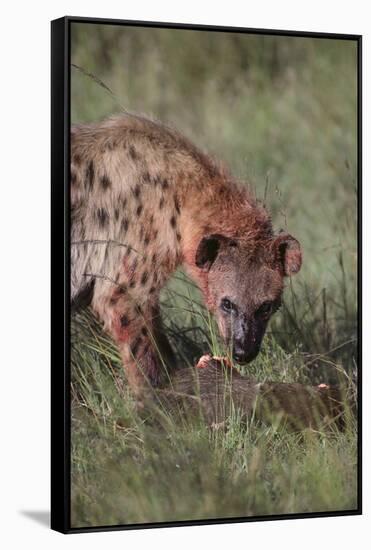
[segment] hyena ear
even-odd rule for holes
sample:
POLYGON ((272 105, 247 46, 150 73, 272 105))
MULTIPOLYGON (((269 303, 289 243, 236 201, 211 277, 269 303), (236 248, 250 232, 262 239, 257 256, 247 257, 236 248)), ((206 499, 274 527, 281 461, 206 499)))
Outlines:
POLYGON ((221 245, 227 242, 228 238, 218 234, 214 234, 202 238, 197 248, 195 258, 195 262, 196 266, 206 271, 208 271, 215 260, 219 252, 221 245))
POLYGON ((301 269, 302 257, 301 248, 299 242, 289 234, 282 231, 273 241, 273 249, 275 260, 280 266, 283 269, 284 275, 289 276, 296 274, 301 269))

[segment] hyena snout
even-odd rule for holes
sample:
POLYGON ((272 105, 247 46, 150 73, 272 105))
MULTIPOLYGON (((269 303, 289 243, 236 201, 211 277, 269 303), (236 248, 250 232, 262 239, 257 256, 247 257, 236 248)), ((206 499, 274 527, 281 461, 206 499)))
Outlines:
POLYGON ((261 339, 257 342, 248 337, 244 339, 235 338, 233 342, 233 359, 239 363, 248 363, 254 360, 259 353, 261 345, 261 339))
POLYGON ((239 363, 248 363, 255 359, 259 353, 267 324, 267 320, 262 321, 254 318, 249 318, 245 315, 239 315, 231 313, 228 317, 217 313, 216 318, 220 334, 225 345, 229 350, 234 360, 239 363))
POLYGON ((235 323, 234 331, 231 336, 230 344, 232 351, 233 359, 239 363, 248 363, 255 359, 260 350, 262 341, 265 331, 265 327, 261 323, 257 323, 251 320, 249 323, 235 323))

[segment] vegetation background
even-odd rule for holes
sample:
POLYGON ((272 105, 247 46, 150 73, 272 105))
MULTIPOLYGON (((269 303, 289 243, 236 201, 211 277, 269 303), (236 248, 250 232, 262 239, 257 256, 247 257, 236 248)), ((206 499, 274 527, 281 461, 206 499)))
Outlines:
MULTIPOLYGON (((99 120, 123 109, 150 115, 178 129, 203 149, 226 161, 237 177, 247 181, 270 210, 276 228, 287 228, 302 244, 305 258, 301 272, 287 286, 284 305, 271 323, 261 354, 245 371, 261 381, 268 380, 314 384, 322 382, 340 383, 348 392, 356 392, 357 364, 357 45, 354 41, 126 27, 74 23, 72 27, 71 114, 73 123, 99 120)), ((225 430, 210 431, 202 422, 179 424, 166 413, 157 425, 139 415, 124 383, 117 350, 88 310, 72 318, 72 526, 104 525, 356 509, 357 503, 357 432, 355 419, 349 418, 344 432, 293 434, 280 425, 242 425, 235 410, 225 430)), ((180 361, 191 365, 203 352, 221 352, 213 326, 192 283, 180 270, 162 294, 163 316, 180 361)))

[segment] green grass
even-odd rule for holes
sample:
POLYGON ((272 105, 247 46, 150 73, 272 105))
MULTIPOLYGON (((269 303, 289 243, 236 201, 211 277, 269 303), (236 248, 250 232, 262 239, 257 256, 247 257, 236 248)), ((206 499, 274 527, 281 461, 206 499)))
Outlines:
MULTIPOLYGON (((178 128, 203 148, 225 160, 237 176, 249 182, 271 211, 275 226, 286 228, 302 243, 304 255, 303 270, 287 285, 284 304, 270 325, 260 356, 244 370, 261 381, 268 380, 314 384, 322 382, 340 383, 354 393, 357 378, 356 107, 356 48, 352 42, 317 39, 227 35, 222 39, 216 34, 147 30, 78 25, 73 29, 72 61, 103 80, 115 92, 116 99, 78 70, 72 70, 72 121, 97 120, 124 108, 150 114, 178 128)), ((354 418, 349 420, 344 432, 312 433, 299 436, 277 426, 239 423, 238 410, 230 417, 226 430, 209 431, 201 421, 178 421, 165 412, 155 421, 138 413, 125 381, 116 348, 87 311, 72 320, 72 525, 79 526, 354 509, 356 505, 357 432, 354 418)), ((162 311, 167 331, 181 363, 192 365, 202 353, 222 351, 212 319, 203 308, 198 291, 182 272, 178 272, 162 295, 162 311)))
MULTIPOLYGON (((73 320, 72 441, 72 517, 74 527, 86 526, 280 514, 356 509, 357 479, 357 432, 354 418, 350 417, 344 431, 333 428, 328 432, 292 433, 283 426, 259 423, 251 419, 247 426, 240 422, 238 411, 233 411, 224 430, 210 430, 201 419, 184 418, 183 422, 160 408, 156 413, 139 413, 125 382, 117 352, 90 314, 85 312, 73 320)), ((305 359, 299 351, 287 353, 279 345, 273 335, 268 335, 261 354, 251 370, 262 380, 307 382, 309 377, 305 359)), ((345 372, 335 363, 328 363, 343 386, 352 386, 345 372)), ((200 322, 199 308, 195 307, 193 321, 214 337, 206 316, 203 326, 200 322)), ((187 352, 187 342, 183 342, 184 350, 178 345, 178 357, 192 364, 192 350, 187 352)), ((211 353, 219 352, 218 346, 210 344, 211 353)), ((202 348, 202 338, 193 340, 199 343, 202 348)))

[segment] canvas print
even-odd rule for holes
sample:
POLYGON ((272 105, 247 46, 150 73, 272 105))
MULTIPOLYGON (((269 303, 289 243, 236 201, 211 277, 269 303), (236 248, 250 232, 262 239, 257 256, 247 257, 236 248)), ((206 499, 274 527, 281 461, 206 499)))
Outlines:
POLYGON ((358 40, 345 37, 324 37, 215 29, 175 28, 75 20, 70 23, 70 197, 69 201, 70 269, 70 526, 76 529, 184 522, 241 520, 303 514, 355 513, 359 508, 358 373, 357 219, 358 177, 358 40))

